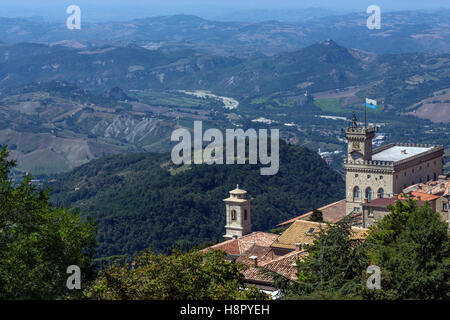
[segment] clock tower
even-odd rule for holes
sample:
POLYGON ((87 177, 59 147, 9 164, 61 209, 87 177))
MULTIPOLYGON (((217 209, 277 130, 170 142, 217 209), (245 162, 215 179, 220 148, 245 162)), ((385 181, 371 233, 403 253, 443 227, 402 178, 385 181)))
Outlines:
POLYGON ((352 125, 346 129, 346 138, 348 142, 348 149, 347 160, 350 162, 361 160, 369 161, 372 160, 372 140, 375 135, 375 128, 371 127, 362 127, 358 125, 357 120, 354 113, 353 118, 352 125))
POLYGON ((372 198, 372 181, 371 176, 372 170, 369 170, 370 163, 372 163, 372 140, 375 135, 375 128, 371 127, 361 126, 359 125, 355 115, 353 115, 352 124, 346 130, 345 136, 348 142, 348 146, 347 159, 344 160, 344 168, 346 172, 346 215, 352 212, 361 213, 362 211, 362 205, 366 198, 372 198))

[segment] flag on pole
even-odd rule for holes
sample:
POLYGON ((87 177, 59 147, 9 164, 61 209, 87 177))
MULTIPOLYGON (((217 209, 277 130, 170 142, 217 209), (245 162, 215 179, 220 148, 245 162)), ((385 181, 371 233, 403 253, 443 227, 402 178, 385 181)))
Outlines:
POLYGON ((375 100, 366 98, 366 107, 373 109, 376 109, 377 101, 375 100))

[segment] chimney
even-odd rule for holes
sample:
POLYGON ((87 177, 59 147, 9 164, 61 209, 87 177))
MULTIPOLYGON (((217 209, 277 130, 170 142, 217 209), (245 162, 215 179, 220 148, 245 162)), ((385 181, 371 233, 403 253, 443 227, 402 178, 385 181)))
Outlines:
POLYGON ((258 265, 257 256, 250 256, 249 259, 253 261, 255 266, 257 266, 258 265))
POLYGON ((302 245, 303 244, 299 243, 294 244, 296 245, 296 249, 297 251, 301 251, 302 247, 302 245))

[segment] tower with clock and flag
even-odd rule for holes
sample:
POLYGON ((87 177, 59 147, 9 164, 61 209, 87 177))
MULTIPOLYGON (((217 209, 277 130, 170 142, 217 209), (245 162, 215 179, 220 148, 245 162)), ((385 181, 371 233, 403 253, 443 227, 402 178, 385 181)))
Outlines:
POLYGON ((372 140, 375 136, 376 129, 373 127, 367 127, 366 125, 363 127, 359 125, 355 114, 353 114, 352 125, 346 129, 346 133, 345 136, 348 142, 348 154, 347 158, 355 160, 360 159, 367 160, 371 160, 372 152, 372 140))
POLYGON ((346 173, 346 215, 353 213, 360 214, 362 219, 362 226, 367 227, 377 218, 368 210, 362 209, 370 206, 373 201, 383 203, 389 199, 395 199, 408 186, 420 183, 425 183, 431 180, 436 180, 443 171, 443 161, 444 147, 440 145, 404 143, 392 143, 373 149, 372 141, 376 134, 376 127, 367 124, 366 108, 376 108, 376 100, 367 99, 364 108, 364 124, 359 123, 354 113, 350 126, 344 131, 347 142, 347 156, 344 162, 344 169, 346 173))

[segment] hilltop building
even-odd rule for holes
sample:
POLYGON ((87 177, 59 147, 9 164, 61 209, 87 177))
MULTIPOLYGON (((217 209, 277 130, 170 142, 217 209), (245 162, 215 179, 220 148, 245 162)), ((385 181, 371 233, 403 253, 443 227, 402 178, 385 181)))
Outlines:
MULTIPOLYGON (((400 194, 406 193, 420 201, 428 201, 434 210, 440 213, 444 221, 449 221, 450 184, 442 174, 444 146, 426 144, 396 143, 373 149, 373 140, 376 135, 376 128, 359 124, 354 115, 352 124, 346 129, 345 134, 347 141, 347 157, 344 161, 344 168, 346 172, 346 178, 345 199, 324 206, 317 209, 323 213, 324 222, 335 223, 346 216, 352 214, 359 219, 358 225, 364 228, 369 226, 389 212, 387 206, 398 200, 400 194), (410 194, 411 191, 427 193, 432 196, 410 194)), ((309 212, 279 224, 280 227, 289 225, 298 220, 308 220, 313 212, 309 212)))
POLYGON ((442 174, 444 147, 435 145, 403 143, 391 144, 372 150, 372 140, 375 135, 375 128, 359 126, 354 119, 353 124, 345 130, 348 143, 347 159, 344 160, 344 168, 346 172, 346 215, 353 212, 362 213, 362 206, 364 202, 369 202, 377 198, 391 198, 401 193, 403 189, 410 185, 437 179, 442 174))

